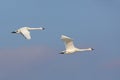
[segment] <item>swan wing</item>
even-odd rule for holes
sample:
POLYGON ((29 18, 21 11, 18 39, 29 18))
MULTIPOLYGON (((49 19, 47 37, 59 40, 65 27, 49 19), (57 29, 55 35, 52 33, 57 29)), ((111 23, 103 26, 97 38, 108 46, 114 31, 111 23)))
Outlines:
POLYGON ((27 30, 21 30, 21 34, 26 38, 24 39, 29 39, 27 40, 31 39, 30 32, 27 30))
POLYGON ((65 46, 65 47, 67 50, 75 48, 73 42, 73 40, 71 38, 64 35, 62 35, 61 38, 64 42, 65 46))

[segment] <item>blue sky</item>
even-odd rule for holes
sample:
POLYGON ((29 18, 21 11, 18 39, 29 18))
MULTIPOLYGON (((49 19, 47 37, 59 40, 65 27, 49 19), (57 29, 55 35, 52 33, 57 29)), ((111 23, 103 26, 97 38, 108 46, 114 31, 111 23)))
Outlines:
POLYGON ((21 1, 15 0, 0 0, 0 25, 1 29, 0 34, 0 43, 1 41, 0 50, 0 80, 120 80, 120 51, 119 46, 120 36, 119 38, 120 30, 120 9, 120 0, 19 0, 21 1), (95 51, 89 52, 78 53, 71 55, 63 55, 57 54, 64 49, 64 45, 60 38, 60 37, 63 34, 70 37, 74 39, 76 47, 84 48, 91 47, 95 48, 95 51), (26 40, 19 35, 11 34, 11 30, 12 31, 17 29, 23 26, 36 27, 43 27, 47 28, 43 31, 31 31, 32 40, 26 40))

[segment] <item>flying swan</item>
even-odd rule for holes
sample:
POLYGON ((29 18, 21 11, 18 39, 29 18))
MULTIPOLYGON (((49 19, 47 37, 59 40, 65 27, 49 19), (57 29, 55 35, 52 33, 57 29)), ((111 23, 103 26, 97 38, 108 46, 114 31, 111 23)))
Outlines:
POLYGON ((72 39, 71 38, 64 35, 61 35, 61 39, 62 39, 65 45, 66 50, 63 51, 59 54, 71 54, 77 52, 87 51, 91 51, 95 49, 91 48, 81 49, 75 47, 72 39))
POLYGON ((30 40, 31 38, 30 34, 30 30, 42 30, 46 29, 41 27, 37 28, 33 28, 27 27, 24 27, 20 28, 17 30, 10 33, 15 33, 23 35, 25 38, 26 39, 30 40))

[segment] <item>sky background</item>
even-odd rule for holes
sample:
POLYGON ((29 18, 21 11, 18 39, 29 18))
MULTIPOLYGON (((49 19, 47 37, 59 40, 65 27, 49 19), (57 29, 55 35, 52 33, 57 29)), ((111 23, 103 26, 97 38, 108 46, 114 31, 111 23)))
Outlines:
POLYGON ((1 42, 0 49, 0 80, 120 80, 120 35, 120 0, 0 0, 0 44, 1 42), (85 52, 77 53, 69 55, 62 55, 58 53, 65 49, 63 43, 60 39, 62 34, 73 38, 75 45, 80 48, 85 48, 92 47, 96 49, 91 52, 85 52), (23 26, 34 27, 43 27, 46 29, 43 31, 31 31, 32 40, 28 40, 24 39, 21 35, 11 34, 11 32, 23 26))

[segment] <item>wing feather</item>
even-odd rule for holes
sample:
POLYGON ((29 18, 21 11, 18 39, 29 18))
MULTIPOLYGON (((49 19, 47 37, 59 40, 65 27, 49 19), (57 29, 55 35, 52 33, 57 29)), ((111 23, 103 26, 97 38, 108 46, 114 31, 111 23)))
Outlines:
POLYGON ((30 32, 27 30, 21 30, 21 34, 26 38, 24 39, 29 39, 27 40, 31 39, 30 32))
POLYGON ((73 42, 73 40, 71 38, 64 35, 62 35, 61 38, 64 42, 66 50, 67 49, 71 49, 75 48, 73 42))

